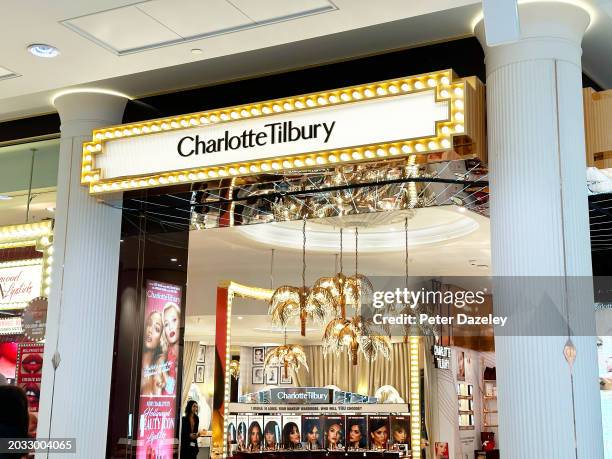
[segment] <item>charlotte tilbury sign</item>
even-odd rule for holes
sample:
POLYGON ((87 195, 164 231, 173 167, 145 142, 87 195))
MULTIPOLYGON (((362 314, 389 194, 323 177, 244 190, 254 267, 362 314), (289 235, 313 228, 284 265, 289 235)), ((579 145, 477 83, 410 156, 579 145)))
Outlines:
MULTIPOLYGON (((150 121, 114 126, 94 131, 92 141, 83 143, 82 182, 95 194, 130 189, 151 187, 276 171, 303 169, 353 162, 378 160, 393 156, 424 154, 453 150, 455 136, 470 137, 471 124, 467 116, 478 100, 478 85, 476 79, 456 79, 450 69, 432 73, 233 107, 150 121)), ((462 145, 470 144, 463 139, 462 145)))
POLYGON ((40 295, 41 291, 43 260, 42 259, 24 260, 0 263, 0 309, 20 309, 25 307, 30 300, 40 295))

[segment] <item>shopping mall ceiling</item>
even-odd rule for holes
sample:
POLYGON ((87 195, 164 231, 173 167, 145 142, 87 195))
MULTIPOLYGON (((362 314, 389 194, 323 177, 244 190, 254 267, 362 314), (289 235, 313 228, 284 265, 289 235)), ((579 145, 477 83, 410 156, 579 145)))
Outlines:
MULTIPOLYGON (((0 121, 53 111, 52 96, 65 88, 94 87, 116 90, 133 97, 138 97, 319 64, 326 62, 471 35, 471 24, 480 10, 480 2, 472 0, 388 0, 381 2, 366 0, 258 0, 157 0, 137 2, 133 0, 45 1, 24 0, 4 9, 0 21, 0 38, 4 46, 0 59, 0 121), (31 43, 49 43, 60 49, 60 55, 52 59, 34 57, 25 50, 31 43)), ((580 0, 590 5, 594 20, 584 40, 584 69, 601 87, 612 87, 612 69, 609 45, 612 41, 612 3, 608 0, 580 0)))

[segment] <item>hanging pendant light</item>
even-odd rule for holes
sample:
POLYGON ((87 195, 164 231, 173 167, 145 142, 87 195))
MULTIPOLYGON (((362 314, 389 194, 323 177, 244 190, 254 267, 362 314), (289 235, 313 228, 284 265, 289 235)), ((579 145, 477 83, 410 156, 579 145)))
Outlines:
POLYGON ((352 307, 357 313, 360 308, 361 300, 364 296, 373 294, 373 286, 367 277, 358 273, 358 228, 355 228, 355 258, 356 262, 355 269, 355 274, 352 276, 346 276, 343 272, 343 228, 340 228, 340 272, 332 277, 324 277, 320 278, 315 282, 314 287, 316 288, 320 287, 329 291, 335 300, 335 307, 337 311, 337 315, 342 319, 346 319, 347 315, 346 313, 347 305, 352 307))
POLYGON ((360 349, 366 359, 371 361, 376 359, 380 355, 389 360, 391 352, 391 344, 389 338, 385 336, 371 335, 364 333, 361 316, 355 316, 350 319, 335 318, 328 323, 325 329, 323 337, 323 351, 324 355, 332 354, 339 355, 344 349, 348 350, 353 365, 357 365, 358 359, 358 353, 360 349))
POLYGON ((277 326, 284 328, 296 317, 300 320, 301 337, 306 335, 306 323, 310 320, 321 323, 336 310, 334 297, 328 290, 316 285, 311 289, 306 288, 306 219, 303 219, 303 226, 302 230, 303 238, 302 263, 302 287, 298 287, 285 285, 280 287, 275 290, 270 300, 269 313, 272 323, 277 326))
POLYGON ((264 369, 271 367, 282 366, 284 373, 284 378, 289 378, 289 369, 296 373, 303 366, 307 372, 309 370, 306 359, 306 356, 302 346, 295 344, 287 344, 287 334, 285 328, 284 333, 284 344, 267 351, 264 363, 264 369))

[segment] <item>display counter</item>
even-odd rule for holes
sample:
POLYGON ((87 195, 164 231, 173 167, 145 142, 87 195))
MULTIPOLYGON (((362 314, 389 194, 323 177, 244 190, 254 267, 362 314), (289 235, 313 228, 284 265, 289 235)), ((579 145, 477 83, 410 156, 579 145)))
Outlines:
POLYGON ((385 452, 371 451, 333 451, 319 450, 315 451, 301 450, 288 450, 286 451, 275 451, 253 452, 237 452, 231 457, 241 459, 261 458, 262 459, 279 459, 289 457, 293 457, 301 459, 332 457, 348 457, 361 458, 365 457, 378 458, 390 458, 397 459, 401 457, 399 452, 393 452, 389 451, 385 452))

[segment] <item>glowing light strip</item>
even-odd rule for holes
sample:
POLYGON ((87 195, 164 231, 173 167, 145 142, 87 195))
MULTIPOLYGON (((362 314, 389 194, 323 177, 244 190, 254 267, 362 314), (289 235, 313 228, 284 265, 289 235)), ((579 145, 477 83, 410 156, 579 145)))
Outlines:
POLYGON ((454 135, 460 135, 465 131, 464 108, 465 80, 455 80, 451 69, 426 74, 280 99, 142 122, 113 126, 93 131, 92 141, 83 143, 81 183, 88 186, 91 194, 99 194, 117 191, 148 188, 183 183, 199 182, 219 178, 251 175, 263 172, 277 172, 307 169, 329 165, 369 161, 389 157, 428 154, 452 149, 454 135), (129 138, 177 130, 184 130, 197 126, 230 122, 241 119, 264 117, 281 113, 306 111, 311 109, 403 95, 435 89, 436 101, 449 101, 448 119, 436 123, 436 132, 434 136, 395 142, 384 143, 305 154, 299 154, 271 159, 257 160, 116 179, 104 179, 102 171, 96 167, 95 157, 104 153, 104 146, 107 141, 120 138, 129 138))
POLYGON ((409 397, 410 401, 411 425, 411 442, 412 458, 421 458, 421 417, 420 394, 420 381, 419 358, 419 336, 409 336, 410 365, 409 369, 410 375, 410 393, 409 397))

